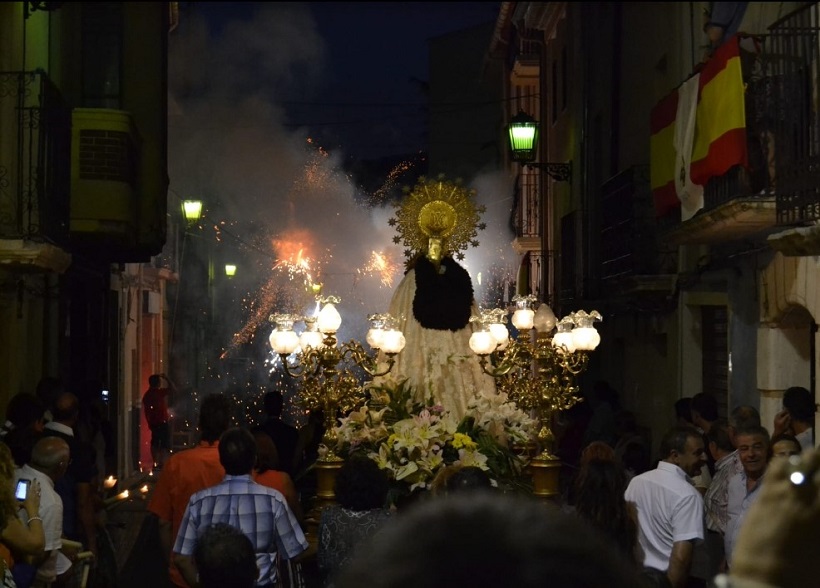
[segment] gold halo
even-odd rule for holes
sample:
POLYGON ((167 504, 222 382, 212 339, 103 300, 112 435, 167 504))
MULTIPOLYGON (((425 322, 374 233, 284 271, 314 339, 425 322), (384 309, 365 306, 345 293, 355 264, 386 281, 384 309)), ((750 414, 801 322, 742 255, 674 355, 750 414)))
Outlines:
POLYGON ((426 204, 422 207, 418 217, 418 224, 421 231, 428 237, 448 238, 451 235, 456 226, 457 217, 455 209, 449 204, 440 200, 435 200, 426 204))
POLYGON ((475 191, 461 186, 459 181, 449 181, 441 177, 431 180, 422 177, 412 190, 406 189, 407 194, 401 201, 394 204, 397 210, 394 217, 389 220, 389 225, 396 228, 398 235, 394 237, 394 243, 402 244, 406 247, 404 254, 408 258, 419 252, 427 251, 429 237, 442 238, 442 252, 446 254, 454 253, 459 260, 464 258, 462 251, 471 246, 478 247, 477 231, 485 228, 485 224, 480 222, 480 214, 484 212, 485 207, 474 204, 475 191))

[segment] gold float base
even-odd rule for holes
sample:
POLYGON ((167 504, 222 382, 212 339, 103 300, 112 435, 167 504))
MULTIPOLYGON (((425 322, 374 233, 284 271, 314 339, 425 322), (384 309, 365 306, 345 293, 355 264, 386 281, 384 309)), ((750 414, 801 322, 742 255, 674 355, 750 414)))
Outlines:
POLYGON ((537 498, 548 501, 553 502, 557 501, 560 496, 560 479, 561 461, 557 457, 541 455, 531 460, 529 467, 533 482, 533 493, 537 498))

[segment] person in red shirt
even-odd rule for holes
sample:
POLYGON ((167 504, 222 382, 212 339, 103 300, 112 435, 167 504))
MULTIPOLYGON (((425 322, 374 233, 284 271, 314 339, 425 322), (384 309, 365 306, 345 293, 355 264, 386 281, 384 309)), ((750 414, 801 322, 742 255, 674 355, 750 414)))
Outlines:
POLYGON ((178 569, 170 560, 173 543, 177 535, 189 499, 195 492, 217 484, 225 477, 225 471, 219 460, 218 448, 220 435, 230 426, 231 404, 223 394, 209 394, 201 401, 199 413, 199 428, 202 438, 197 446, 173 454, 163 468, 152 494, 147 510, 157 516, 158 520, 161 547, 166 556, 172 585, 181 588, 187 588, 187 584, 178 569))
POLYGON ((162 468, 169 457, 171 439, 169 422, 168 399, 174 387, 173 383, 163 374, 155 374, 148 377, 149 387, 142 399, 143 411, 152 434, 151 443, 151 450, 154 468, 162 468), (168 387, 160 387, 163 378, 167 382, 168 387))

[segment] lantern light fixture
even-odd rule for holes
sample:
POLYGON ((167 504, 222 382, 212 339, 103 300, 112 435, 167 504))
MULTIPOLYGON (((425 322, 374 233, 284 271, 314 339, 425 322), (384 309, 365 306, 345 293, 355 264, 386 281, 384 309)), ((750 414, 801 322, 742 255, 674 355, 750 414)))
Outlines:
POLYGON ((524 165, 529 168, 542 170, 556 181, 571 181, 572 169, 571 162, 563 163, 550 163, 536 162, 539 134, 539 122, 522 110, 510 120, 508 127, 510 153, 513 160, 524 165))

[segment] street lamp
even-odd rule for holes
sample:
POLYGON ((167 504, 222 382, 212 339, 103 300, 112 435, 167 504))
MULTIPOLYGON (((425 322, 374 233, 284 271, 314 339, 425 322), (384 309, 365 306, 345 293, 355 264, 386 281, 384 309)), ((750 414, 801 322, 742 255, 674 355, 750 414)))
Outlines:
POLYGON ((182 203, 182 213, 189 227, 199 222, 202 212, 202 200, 184 200, 182 203))
POLYGON ((524 411, 534 410, 539 420, 538 442, 540 452, 531 462, 534 480, 534 494, 550 499, 558 494, 560 460, 552 454, 554 438, 551 428, 552 417, 555 412, 569 409, 581 400, 575 378, 586 369, 589 355, 600 343, 600 336, 592 323, 603 319, 597 311, 582 311, 574 312, 558 320, 547 304, 541 304, 535 312, 531 307, 537 298, 530 296, 515 296, 516 308, 510 320, 519 332, 518 339, 510 339, 505 323, 507 311, 500 309, 487 310, 470 320, 479 323, 479 329, 470 336, 470 347, 479 357, 480 364, 484 372, 496 379, 498 390, 505 392, 524 411))
POLYGON ((230 278, 234 277, 236 273, 237 267, 235 264, 225 264, 225 273, 226 277, 230 278))
POLYGON ((542 170, 556 181, 570 181, 572 173, 571 162, 563 163, 546 163, 536 162, 538 139, 540 134, 538 122, 531 116, 522 111, 510 120, 508 127, 510 152, 513 160, 530 168, 542 170))

